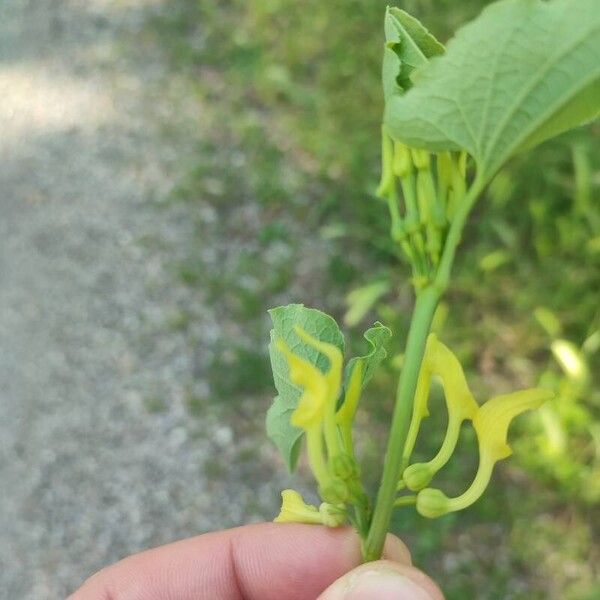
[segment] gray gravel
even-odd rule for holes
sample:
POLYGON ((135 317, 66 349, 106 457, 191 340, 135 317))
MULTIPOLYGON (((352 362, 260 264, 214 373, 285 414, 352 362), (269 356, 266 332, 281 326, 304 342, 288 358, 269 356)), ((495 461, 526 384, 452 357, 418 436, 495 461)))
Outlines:
MULTIPOLYGON (((285 475, 281 470, 277 482, 271 474, 279 468, 270 446, 259 436, 248 435, 231 450, 231 440, 239 435, 219 412, 208 407, 191 419, 185 398, 206 396, 206 386, 195 368, 203 352, 193 340, 202 338, 207 346, 220 335, 218 321, 200 292, 175 282, 171 269, 194 234, 188 207, 164 203, 206 126, 191 89, 166 67, 159 48, 149 46, 135 55, 123 49, 135 47, 148 16, 165 7, 149 0, 2 0, 0 7, 0 473, 0 598, 63 598, 93 571, 131 552, 210 529, 253 521, 273 513, 285 475), (167 323, 186 306, 195 306, 194 336, 167 323), (241 450, 252 467, 235 465, 241 450)), ((215 218, 202 204, 193 219, 215 218)))

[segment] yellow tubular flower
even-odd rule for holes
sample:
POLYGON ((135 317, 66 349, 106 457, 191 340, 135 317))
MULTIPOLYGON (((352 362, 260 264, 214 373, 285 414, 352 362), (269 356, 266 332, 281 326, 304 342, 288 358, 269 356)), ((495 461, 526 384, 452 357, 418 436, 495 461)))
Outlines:
POLYGON ((414 401, 412 417, 403 453, 403 460, 405 464, 409 461, 411 455, 414 448, 422 420, 429 416, 428 402, 431 378, 431 369, 430 358, 432 351, 432 346, 436 338, 435 334, 430 334, 427 340, 426 347, 417 382, 414 401))
POLYGON ((273 521, 277 523, 295 523, 322 524, 329 527, 337 527, 343 524, 346 519, 346 514, 343 507, 324 502, 318 508, 313 505, 306 504, 299 493, 292 489, 288 489, 281 492, 282 500, 282 506, 279 514, 273 521))
POLYGON ((384 125, 381 126, 381 138, 382 146, 381 150, 382 160, 382 174, 380 183, 375 193, 377 197, 385 199, 392 191, 395 185, 393 168, 394 150, 394 144, 392 139, 386 132, 384 125))
POLYGON ((344 509, 336 505, 324 502, 320 505, 319 510, 322 524, 328 527, 338 527, 344 524, 346 520, 346 513, 344 509))
POLYGON ((461 365, 457 358, 448 347, 439 341, 435 335, 431 333, 427 347, 427 359, 430 376, 438 375, 442 380, 448 413, 448 424, 445 438, 437 455, 430 461, 426 463, 417 463, 408 467, 404 472, 403 479, 409 489, 416 491, 426 487, 433 477, 448 461, 452 455, 458 441, 461 426, 464 420, 475 418, 479 407, 469 388, 461 365))
POLYGON ((307 452, 310 466, 320 488, 324 488, 328 485, 331 478, 325 460, 325 450, 323 440, 323 428, 320 422, 305 429, 307 452))
POLYGON ((322 518, 318 509, 314 506, 305 503, 301 495, 293 489, 287 489, 281 492, 282 500, 282 506, 279 514, 274 520, 274 522, 283 523, 289 522, 302 523, 309 523, 318 524, 322 523, 322 518))
POLYGON ((335 346, 318 340, 299 327, 294 327, 295 331, 301 340, 326 356, 331 364, 325 375, 315 365, 291 352, 286 343, 281 340, 277 341, 277 348, 285 357, 288 364, 290 381, 303 389, 297 407, 291 415, 290 422, 306 432, 307 450, 311 468, 320 486, 327 489, 330 477, 326 464, 323 437, 324 432, 330 457, 341 449, 341 442, 335 421, 335 406, 341 384, 341 375, 343 358, 340 350, 335 346))
POLYGON ((413 169, 412 159, 410 149, 400 142, 394 141, 394 147, 393 170, 394 174, 401 179, 411 174, 413 169))
POLYGON ((341 381, 343 358, 342 353, 338 347, 334 345, 317 339, 298 326, 294 326, 294 330, 300 339, 310 346, 317 350, 326 356, 330 362, 330 366, 326 375, 325 375, 328 387, 328 396, 337 399, 341 385, 341 381))
POLYGON ((298 406, 292 414, 291 419, 292 424, 305 430, 321 422, 323 417, 323 412, 328 392, 328 382, 325 375, 315 366, 306 360, 294 354, 283 340, 276 341, 276 348, 285 356, 288 364, 290 380, 298 386, 302 387, 302 393, 298 402, 298 406))
POLYGON ((540 388, 533 388, 495 397, 487 402, 478 410, 473 422, 478 438, 480 450, 484 450, 492 460, 497 461, 507 457, 513 452, 507 442, 508 429, 513 418, 526 411, 538 408, 545 402, 555 396, 552 391, 540 388))
MULTIPOLYGON (((341 441, 336 423, 335 414, 337 401, 341 387, 343 357, 342 353, 338 347, 332 344, 318 340, 299 327, 295 325, 294 330, 300 339, 307 344, 326 356, 329 361, 329 368, 326 374, 323 376, 326 383, 326 393, 323 402, 322 418, 326 443, 330 459, 341 452, 341 441)), ((292 414, 292 424, 294 416, 292 414)))
POLYGON ((328 394, 328 383, 326 377, 319 369, 309 362, 291 352, 285 342, 279 339, 276 343, 277 348, 285 357, 288 365, 290 381, 303 389, 298 401, 298 405, 290 417, 290 422, 295 426, 304 430, 306 434, 307 450, 310 466, 317 481, 321 486, 326 485, 329 478, 325 460, 323 441, 323 422, 325 406, 328 394))
POLYGON ((539 388, 535 388, 495 397, 478 409, 472 421, 477 434, 479 445, 479 467, 474 480, 466 492, 455 498, 447 498, 441 491, 430 488, 420 491, 417 500, 417 511, 425 517, 434 518, 450 512, 461 510, 471 505, 482 495, 490 480, 494 465, 497 461, 507 457, 513 452, 507 442, 507 435, 510 424, 515 417, 528 410, 538 408, 554 394, 550 391, 539 388))
POLYGON ((446 151, 437 155, 437 168, 439 191, 440 198, 444 207, 447 205, 448 193, 452 184, 452 161, 450 153, 446 151))
POLYGON ((338 424, 343 425, 352 423, 356 412, 362 389, 363 361, 358 359, 354 364, 349 380, 348 387, 345 394, 343 404, 337 412, 336 417, 338 424))

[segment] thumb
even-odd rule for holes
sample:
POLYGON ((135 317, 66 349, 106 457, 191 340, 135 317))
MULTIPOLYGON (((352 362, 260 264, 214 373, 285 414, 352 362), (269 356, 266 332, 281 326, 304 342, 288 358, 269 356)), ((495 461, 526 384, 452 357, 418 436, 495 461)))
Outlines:
POLYGON ((443 600, 443 596, 436 584, 422 572, 413 567, 385 560, 362 564, 337 580, 320 595, 318 600, 443 600))

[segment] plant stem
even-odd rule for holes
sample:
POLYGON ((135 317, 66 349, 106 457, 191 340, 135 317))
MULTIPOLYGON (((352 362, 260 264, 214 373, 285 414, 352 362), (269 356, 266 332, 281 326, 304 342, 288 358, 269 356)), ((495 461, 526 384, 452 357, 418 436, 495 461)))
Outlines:
POLYGON ((442 294, 433 286, 429 286, 418 292, 408 337, 404 363, 399 380, 396 401, 385 460, 382 479, 378 494, 372 521, 364 548, 364 557, 366 561, 377 560, 381 555, 395 500, 397 484, 400 476, 402 453, 412 414, 412 400, 414 396, 418 374, 423 356, 426 342, 435 310, 442 294))
POLYGON ((433 282, 418 292, 407 339, 404 364, 399 379, 392 422, 381 482, 369 531, 363 546, 363 557, 365 561, 376 560, 380 558, 395 502, 397 485, 401 474, 403 452, 411 419, 418 375, 423 357, 427 338, 436 308, 447 287, 454 256, 461 237, 462 231, 470 210, 483 189, 485 183, 477 177, 458 206, 450 227, 436 276, 433 282))

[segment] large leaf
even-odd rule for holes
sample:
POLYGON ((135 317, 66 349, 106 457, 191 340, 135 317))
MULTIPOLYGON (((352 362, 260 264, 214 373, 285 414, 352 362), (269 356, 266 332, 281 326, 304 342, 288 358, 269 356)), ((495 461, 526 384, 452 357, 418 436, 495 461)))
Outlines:
POLYGON ((336 345, 343 353, 344 349, 344 338, 337 324, 333 318, 315 309, 307 308, 300 304, 293 304, 276 308, 269 311, 273 324, 269 351, 274 380, 278 395, 268 412, 266 423, 268 436, 277 445, 290 471, 295 468, 299 453, 302 431, 290 424, 290 417, 297 405, 302 390, 290 381, 287 363, 284 357, 276 348, 275 340, 284 340, 291 351, 316 365, 323 373, 329 368, 329 361, 324 355, 302 341, 294 331, 294 326, 299 326, 316 339, 336 345))
POLYGON ((413 74, 414 85, 405 95, 398 92, 387 97, 384 121, 393 137, 410 145, 434 151, 465 149, 475 158, 482 181, 488 181, 503 163, 518 151, 532 147, 551 137, 594 118, 600 111, 600 5, 598 0, 503 0, 487 8, 476 20, 462 28, 448 45, 445 55, 431 59, 413 74))
POLYGON ((382 361, 386 358, 387 354, 385 346, 392 336, 391 330, 387 327, 376 321, 373 327, 369 329, 364 333, 364 337, 368 342, 370 346, 369 352, 362 356, 352 358, 348 363, 345 369, 344 379, 345 387, 347 387, 353 368, 359 360, 362 364, 362 387, 364 388, 372 377, 375 371, 382 361))

